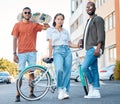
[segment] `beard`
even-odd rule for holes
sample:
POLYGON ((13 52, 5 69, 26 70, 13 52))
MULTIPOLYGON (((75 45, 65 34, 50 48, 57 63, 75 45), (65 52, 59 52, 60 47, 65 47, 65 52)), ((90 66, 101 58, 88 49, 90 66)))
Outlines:
POLYGON ((29 21, 31 17, 27 18, 25 16, 21 16, 26 20, 29 21))
POLYGON ((87 14, 91 16, 94 15, 94 12, 89 13, 87 14))
POLYGON ((28 21, 31 19, 29 18, 23 18, 28 21))

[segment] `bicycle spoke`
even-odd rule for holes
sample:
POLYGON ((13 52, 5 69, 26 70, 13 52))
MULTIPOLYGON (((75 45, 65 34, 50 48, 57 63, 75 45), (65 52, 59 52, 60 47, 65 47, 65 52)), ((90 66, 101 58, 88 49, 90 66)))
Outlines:
POLYGON ((18 77, 20 77, 17 84, 18 91, 19 91, 22 97, 28 100, 37 100, 41 98, 46 95, 46 94, 48 91, 50 87, 50 77, 48 73, 43 69, 40 67, 36 66, 32 66, 32 67, 29 68, 29 67, 18 77), (31 90, 35 93, 34 94, 36 97, 33 98, 29 97, 30 93, 30 89, 33 89, 31 90), (20 85, 20 79, 22 79, 22 84, 20 88, 20 85))

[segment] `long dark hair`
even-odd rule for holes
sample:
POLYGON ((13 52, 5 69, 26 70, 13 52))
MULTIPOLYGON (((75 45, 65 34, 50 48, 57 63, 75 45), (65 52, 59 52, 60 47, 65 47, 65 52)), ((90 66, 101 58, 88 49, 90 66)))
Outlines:
MULTIPOLYGON (((58 18, 56 17, 61 15, 63 17, 63 21, 65 19, 64 15, 61 13, 57 13, 54 18, 53 21, 53 25, 55 28, 56 24, 55 19, 58 18)), ((62 25, 61 26, 62 28, 62 25)))

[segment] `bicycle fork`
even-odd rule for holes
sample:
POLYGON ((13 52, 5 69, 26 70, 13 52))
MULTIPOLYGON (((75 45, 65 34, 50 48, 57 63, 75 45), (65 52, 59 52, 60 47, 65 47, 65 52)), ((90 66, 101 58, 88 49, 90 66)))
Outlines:
POLYGON ((79 69, 79 73, 82 85, 84 89, 86 95, 88 95, 88 93, 86 83, 84 74, 81 68, 81 63, 78 67, 79 69))

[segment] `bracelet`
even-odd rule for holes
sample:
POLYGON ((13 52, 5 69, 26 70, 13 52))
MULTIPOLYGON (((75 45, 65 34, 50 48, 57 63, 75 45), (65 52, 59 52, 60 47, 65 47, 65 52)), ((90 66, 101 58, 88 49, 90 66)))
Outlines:
POLYGON ((13 55, 16 55, 16 52, 14 52, 13 55))

